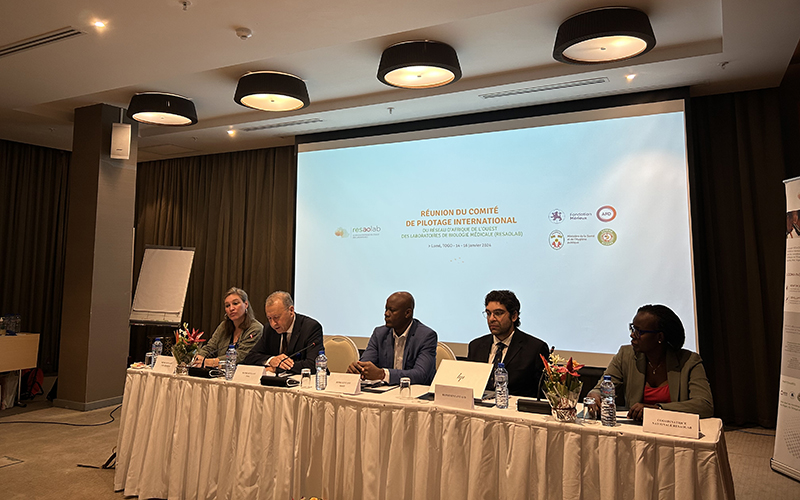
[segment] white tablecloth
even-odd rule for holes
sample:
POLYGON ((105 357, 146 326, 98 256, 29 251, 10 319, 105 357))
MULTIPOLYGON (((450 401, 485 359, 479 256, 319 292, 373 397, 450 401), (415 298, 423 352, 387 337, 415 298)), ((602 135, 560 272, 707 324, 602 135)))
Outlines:
POLYGON ((416 401, 409 403, 397 399, 395 393, 348 396, 306 390, 251 386, 222 381, 162 375, 146 371, 128 370, 118 439, 115 490, 145 498, 186 498, 285 499, 315 496, 327 499, 647 499, 704 499, 735 497, 720 419, 701 419, 702 439, 695 440, 645 434, 639 426, 603 427, 599 425, 562 424, 546 416, 494 409, 459 410, 416 401))

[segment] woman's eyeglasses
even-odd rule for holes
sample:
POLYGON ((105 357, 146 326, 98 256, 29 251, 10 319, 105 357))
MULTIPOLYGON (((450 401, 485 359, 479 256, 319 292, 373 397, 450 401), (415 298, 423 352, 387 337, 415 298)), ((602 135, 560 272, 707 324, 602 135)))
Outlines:
POLYGON ((630 334, 634 336, 634 338, 640 338, 642 334, 651 333, 657 333, 660 331, 658 330, 644 330, 640 329, 633 324, 634 323, 629 323, 629 328, 630 334))

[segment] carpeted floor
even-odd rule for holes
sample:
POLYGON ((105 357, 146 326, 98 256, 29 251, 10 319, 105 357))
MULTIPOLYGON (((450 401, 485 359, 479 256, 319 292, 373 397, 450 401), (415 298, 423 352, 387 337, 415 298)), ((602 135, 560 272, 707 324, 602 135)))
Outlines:
MULTIPOLYGON (((4 500, 43 499, 84 499, 88 500, 123 499, 125 495, 113 491, 114 470, 82 468, 78 464, 100 467, 111 455, 116 442, 119 425, 118 421, 92 427, 23 423, 2 423, 14 421, 41 421, 77 424, 96 424, 110 421, 111 407, 87 412, 54 408, 40 396, 25 409, 17 408, 0 412, 0 497, 4 500)), ((774 430, 755 428, 726 428, 726 438, 737 498, 741 500, 785 498, 800 499, 800 483, 770 470, 769 463, 774 444, 774 430)))

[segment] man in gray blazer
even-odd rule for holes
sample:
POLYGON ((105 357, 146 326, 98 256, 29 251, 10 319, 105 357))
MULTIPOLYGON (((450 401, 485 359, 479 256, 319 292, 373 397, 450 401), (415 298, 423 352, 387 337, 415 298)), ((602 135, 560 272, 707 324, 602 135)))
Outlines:
POLYGON ((393 385, 398 384, 401 377, 409 377, 412 384, 420 384, 429 385, 434 378, 436 362, 437 333, 413 317, 414 299, 409 292, 395 292, 387 299, 384 313, 385 325, 375 328, 365 351, 360 360, 353 363, 348 367, 348 373, 360 373, 363 380, 381 380, 393 385))

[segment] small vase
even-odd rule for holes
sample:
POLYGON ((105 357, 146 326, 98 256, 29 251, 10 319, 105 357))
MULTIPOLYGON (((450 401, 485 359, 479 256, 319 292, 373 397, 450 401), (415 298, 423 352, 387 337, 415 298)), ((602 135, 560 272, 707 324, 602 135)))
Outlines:
POLYGON ((546 391, 546 396, 551 406, 551 411, 554 418, 561 422, 574 423, 577 419, 577 409, 576 409, 582 386, 581 382, 576 389, 572 391, 568 391, 563 386, 551 391, 546 391))
POLYGON ((184 362, 181 362, 177 364, 176 369, 176 375, 183 376, 187 375, 188 373, 188 364, 184 362))

